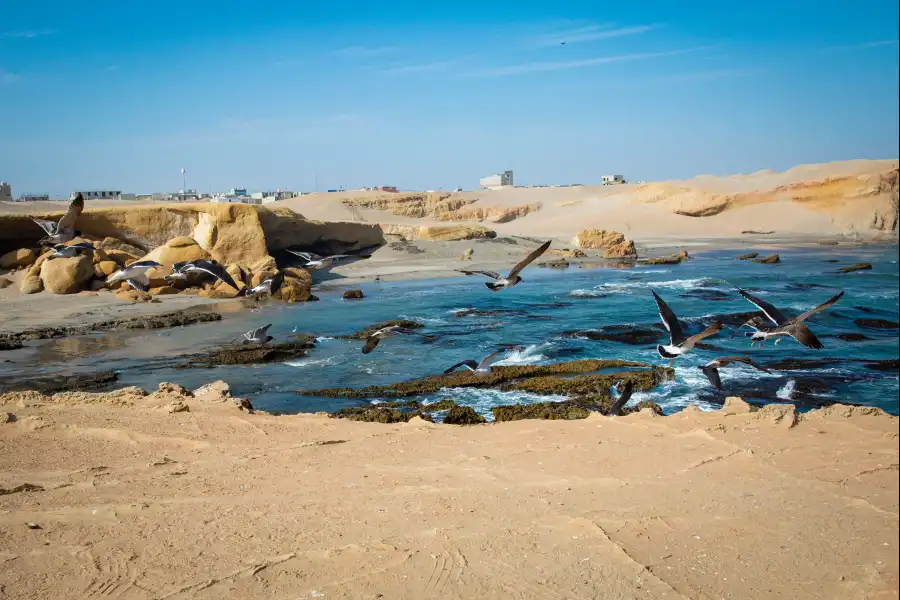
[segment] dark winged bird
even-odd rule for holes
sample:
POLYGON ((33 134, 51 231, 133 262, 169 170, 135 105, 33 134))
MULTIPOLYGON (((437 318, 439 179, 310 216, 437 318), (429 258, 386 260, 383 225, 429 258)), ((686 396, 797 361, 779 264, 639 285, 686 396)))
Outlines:
POLYGON ((297 251, 288 249, 287 251, 301 258, 305 262, 301 266, 306 269, 311 270, 327 270, 332 268, 335 262, 345 261, 351 259, 359 259, 368 258, 368 256, 362 256, 342 254, 333 255, 326 257, 311 252, 297 251))
POLYGON ((39 241, 40 245, 53 245, 67 242, 71 240, 75 237, 81 235, 80 231, 75 230, 75 226, 78 218, 84 208, 84 199, 81 193, 70 203, 68 209, 58 222, 33 218, 32 220, 44 230, 47 235, 39 241))
POLYGON ((152 260, 141 260, 133 263, 109 276, 106 281, 107 285, 120 281, 125 281, 134 288, 147 293, 149 286, 149 279, 146 274, 148 270, 162 266, 160 263, 152 260))
POLYGON ((469 270, 457 270, 467 275, 479 274, 484 275, 496 281, 484 283, 491 291, 498 291, 503 288, 514 286, 523 280, 518 274, 527 266, 535 260, 547 250, 551 244, 550 239, 532 252, 516 265, 512 269, 505 277, 493 271, 469 270))
POLYGON ((504 351, 502 350, 498 350, 487 355, 478 362, 474 360, 465 360, 455 364, 444 371, 444 374, 448 374, 461 367, 465 367, 473 372, 491 372, 491 364, 496 361, 496 357, 504 351))
POLYGON ((53 247, 54 252, 47 257, 47 261, 56 258, 71 258, 82 254, 87 255, 93 254, 96 249, 90 242, 79 242, 68 246, 64 244, 58 244, 53 247))
POLYGON ((732 363, 741 363, 749 365, 758 370, 769 373, 770 370, 756 363, 747 356, 721 356, 709 362, 705 365, 697 366, 702 371, 713 386, 718 390, 722 389, 721 381, 718 370, 732 363))
POLYGON ((196 273, 206 273, 224 282, 239 292, 245 288, 239 286, 233 279, 223 266, 214 260, 207 260, 201 259, 188 262, 185 264, 176 263, 180 267, 178 272, 183 274, 196 273))
POLYGON ((419 335, 423 335, 419 333, 399 325, 393 325, 377 330, 368 336, 362 349, 362 354, 367 354, 373 351, 382 338, 391 337, 398 334, 410 335, 408 334, 419 335))
POLYGON ((670 335, 670 344, 657 345, 657 351, 661 357, 670 359, 670 364, 678 357, 687 353, 701 340, 715 334, 721 330, 722 322, 715 322, 703 331, 690 337, 686 337, 678 320, 674 313, 655 291, 651 291, 657 304, 659 314, 664 325, 670 335))
POLYGON ((273 337, 268 335, 267 333, 272 324, 271 323, 257 329, 249 331, 243 334, 244 339, 241 343, 248 344, 264 344, 274 339, 273 337))
POLYGON ((820 349, 824 347, 817 337, 803 322, 811 316, 833 305, 844 295, 843 291, 816 307, 793 318, 788 318, 777 308, 770 303, 752 295, 738 288, 738 293, 761 310, 774 326, 766 325, 763 319, 757 316, 744 323, 735 332, 732 337, 744 326, 748 326, 756 330, 750 335, 751 339, 751 347, 757 342, 762 346, 766 339, 772 337, 776 338, 776 345, 782 337, 791 337, 807 348, 820 349))
POLYGON ((617 416, 621 410, 627 403, 631 397, 633 392, 633 382, 630 380, 626 380, 623 385, 618 397, 616 398, 606 414, 606 416, 617 416))

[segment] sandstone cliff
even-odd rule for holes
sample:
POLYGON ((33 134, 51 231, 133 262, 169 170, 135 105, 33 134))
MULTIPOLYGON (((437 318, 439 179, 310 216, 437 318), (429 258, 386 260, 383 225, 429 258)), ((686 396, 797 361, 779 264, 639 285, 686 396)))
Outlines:
POLYGON ((348 207, 389 211, 395 215, 412 218, 424 218, 443 221, 470 221, 500 223, 507 223, 541 209, 540 203, 519 205, 510 207, 492 206, 472 206, 480 199, 445 193, 414 193, 410 194, 391 194, 370 198, 349 198, 341 201, 348 207))

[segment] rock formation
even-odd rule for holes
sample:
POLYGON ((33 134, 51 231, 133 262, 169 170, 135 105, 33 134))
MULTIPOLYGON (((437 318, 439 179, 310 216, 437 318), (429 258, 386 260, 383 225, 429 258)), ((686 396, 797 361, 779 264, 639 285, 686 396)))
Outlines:
POLYGON ((578 233, 572 241, 574 247, 584 249, 592 249, 601 250, 605 258, 637 257, 637 255, 633 241, 626 240, 624 235, 618 232, 593 229, 587 229, 578 233))
POLYGON ((464 198, 450 193, 413 193, 411 194, 392 194, 370 198, 354 198, 342 200, 344 204, 352 208, 381 210, 388 211, 395 215, 413 218, 425 218, 443 221, 468 221, 506 223, 541 209, 540 203, 509 207, 487 206, 472 206, 480 200, 476 198, 464 198))

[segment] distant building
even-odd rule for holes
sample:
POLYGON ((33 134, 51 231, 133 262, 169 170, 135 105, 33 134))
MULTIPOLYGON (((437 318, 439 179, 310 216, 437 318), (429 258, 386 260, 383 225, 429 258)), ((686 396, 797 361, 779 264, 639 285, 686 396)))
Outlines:
POLYGON ((376 189, 379 191, 385 192, 398 193, 398 188, 395 186, 380 186, 376 189))
POLYGON ((500 189, 506 187, 513 187, 513 172, 509 170, 501 173, 492 175, 481 179, 480 182, 481 189, 500 189))
POLYGON ((248 192, 246 188, 231 188, 226 194, 226 196, 234 197, 238 197, 249 196, 248 192))
POLYGON ((616 175, 606 175, 602 176, 602 185, 614 185, 625 184, 626 182, 623 175, 614 174, 616 175))
POLYGON ((22 202, 45 201, 49 201, 49 193, 26 193, 21 194, 15 201, 22 202))
POLYGON ((77 190, 70 193, 69 200, 74 200, 80 193, 85 200, 116 200, 120 199, 122 192, 118 190, 77 190))
POLYGON ((210 199, 210 202, 217 203, 239 203, 244 204, 259 205, 263 203, 262 199, 258 199, 247 196, 215 196, 210 199))
POLYGON ((9 183, 4 181, 0 181, 0 201, 7 201, 11 202, 13 200, 11 187, 9 183))

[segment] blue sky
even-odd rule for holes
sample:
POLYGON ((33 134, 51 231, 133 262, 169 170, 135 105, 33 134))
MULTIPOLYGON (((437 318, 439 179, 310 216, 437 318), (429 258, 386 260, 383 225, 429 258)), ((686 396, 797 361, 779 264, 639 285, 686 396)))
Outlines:
POLYGON ((385 184, 410 189, 475 188, 478 177, 510 168, 521 184, 596 183, 606 172, 647 180, 789 168, 797 164, 859 158, 898 157, 898 5, 895 1, 677 2, 564 2, 524 4, 520 2, 375 2, 233 1, 79 2, 11 0, 0 4, 0 176, 12 183, 14 192, 30 191, 64 195, 74 188, 111 188, 137 192, 180 189, 180 167, 187 170, 188 186, 211 192, 241 185, 252 189, 319 189, 385 184))

